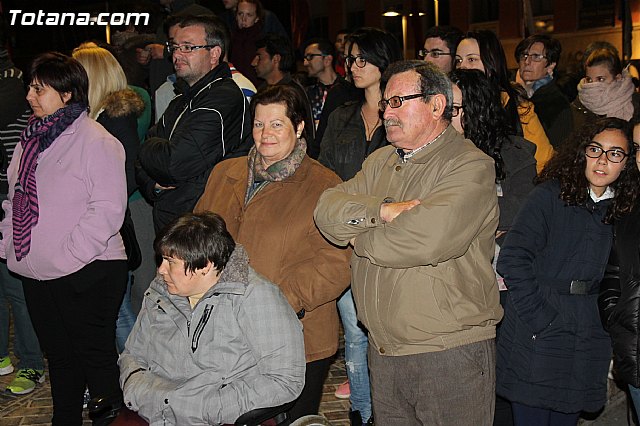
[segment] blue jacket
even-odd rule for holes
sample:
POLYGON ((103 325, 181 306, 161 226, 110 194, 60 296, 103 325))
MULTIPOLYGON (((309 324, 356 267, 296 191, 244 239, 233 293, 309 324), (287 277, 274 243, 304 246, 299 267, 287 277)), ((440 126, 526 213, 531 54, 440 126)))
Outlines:
POLYGON ((604 273, 612 241, 612 226, 602 222, 610 202, 606 200, 596 203, 588 199, 586 206, 568 206, 559 198, 560 188, 558 182, 550 181, 537 186, 532 192, 518 214, 501 250, 497 264, 498 272, 502 275, 509 290, 505 315, 498 340, 497 363, 497 393, 512 401, 535 407, 568 413, 584 411, 594 412, 601 408, 606 400, 607 372, 611 356, 610 341, 600 322, 597 304, 599 285, 604 273), (570 294, 571 281, 586 281, 584 294, 570 294))

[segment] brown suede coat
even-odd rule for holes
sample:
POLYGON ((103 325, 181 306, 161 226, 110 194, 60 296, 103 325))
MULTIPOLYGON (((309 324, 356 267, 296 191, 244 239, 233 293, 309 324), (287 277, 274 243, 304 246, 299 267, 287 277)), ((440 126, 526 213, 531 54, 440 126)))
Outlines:
POLYGON ((195 208, 195 212, 212 211, 222 215, 229 231, 236 241, 244 246, 249 255, 251 266, 259 273, 278 285, 295 311, 306 310, 303 320, 306 361, 310 362, 332 356, 338 348, 338 319, 336 300, 349 284, 350 280, 349 262, 352 250, 337 248, 324 239, 316 227, 313 218, 313 211, 320 196, 325 189, 331 188, 341 182, 340 178, 314 160, 306 156, 295 174, 284 181, 270 183, 262 189, 244 206, 248 171, 247 156, 224 161, 216 166, 209 177, 205 191, 195 208))

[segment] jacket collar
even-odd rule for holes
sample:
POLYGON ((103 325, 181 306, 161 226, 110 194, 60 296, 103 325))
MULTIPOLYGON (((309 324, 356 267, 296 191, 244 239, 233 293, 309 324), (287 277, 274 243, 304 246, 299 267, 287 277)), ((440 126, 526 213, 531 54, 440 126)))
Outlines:
MULTIPOLYGON (((226 176, 236 184, 239 182, 243 185, 243 189, 245 189, 248 172, 248 160, 246 156, 242 158, 246 161, 238 161, 226 171, 226 176)), ((304 181, 309 173, 312 160, 306 154, 300 165, 293 175, 282 181, 277 183, 295 183, 304 181)))
POLYGON ((534 82, 531 87, 532 89, 532 93, 534 93, 540 88, 552 82, 553 80, 553 76, 549 75, 546 76, 534 82))
POLYGON ((176 91, 189 99, 195 97, 198 93, 216 80, 223 78, 231 78, 232 76, 228 65, 226 62, 222 62, 206 74, 192 86, 190 86, 182 79, 178 79, 175 84, 176 91))
POLYGON ((88 114, 86 110, 80 114, 77 119, 72 122, 61 134, 61 135, 65 135, 72 134, 76 132, 81 122, 86 118, 88 114))
MULTIPOLYGON (((225 268, 222 272, 219 281, 205 292, 201 300, 205 300, 216 293, 244 294, 249 283, 249 260, 248 255, 242 245, 237 244, 229 259, 225 268)), ((168 292, 166 285, 160 275, 158 274, 149 287, 156 292, 168 298, 174 305, 180 309, 189 305, 188 298, 181 296, 173 295, 168 292)))
POLYGON ((244 294, 249 282, 249 257, 242 245, 237 244, 226 266, 222 272, 218 283, 208 290, 205 294, 206 298, 209 294, 218 293, 244 294))
MULTIPOLYGON (((226 177, 230 182, 232 186, 234 195, 237 199, 240 205, 244 205, 244 201, 247 188, 248 164, 247 157, 240 157, 245 161, 236 161, 226 172, 226 177)), ((273 182, 270 184, 285 184, 298 183, 304 181, 310 172, 311 164, 312 160, 306 154, 300 165, 293 175, 282 181, 278 182, 273 182)))
POLYGON ((106 96, 103 102, 101 112, 105 111, 109 117, 123 117, 134 114, 137 117, 142 113, 145 107, 144 102, 140 96, 136 92, 128 88, 114 92, 113 92, 106 96))
MULTIPOLYGON (((407 160, 407 163, 423 164, 427 162, 442 149, 445 149, 447 144, 460 142, 464 139, 450 124, 439 137, 439 140, 433 142, 407 160)), ((392 158, 394 162, 402 161, 396 151, 394 149, 392 158)))

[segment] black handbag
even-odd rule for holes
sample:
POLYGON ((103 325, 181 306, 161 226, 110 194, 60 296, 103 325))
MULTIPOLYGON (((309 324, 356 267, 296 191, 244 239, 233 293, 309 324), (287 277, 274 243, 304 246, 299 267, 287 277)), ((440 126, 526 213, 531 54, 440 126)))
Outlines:
POLYGON ((141 251, 137 239, 133 222, 131 216, 129 208, 127 207, 123 224, 120 230, 120 234, 123 240, 127 259, 128 270, 132 271, 136 269, 141 265, 142 259, 141 251))

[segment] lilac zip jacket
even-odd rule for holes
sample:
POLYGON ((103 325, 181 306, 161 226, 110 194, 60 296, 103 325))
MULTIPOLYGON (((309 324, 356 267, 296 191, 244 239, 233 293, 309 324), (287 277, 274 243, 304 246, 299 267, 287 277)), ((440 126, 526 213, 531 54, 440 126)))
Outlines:
POLYGON ((119 230, 123 223, 127 200, 125 170, 125 154, 121 143, 107 132, 100 124, 89 118, 85 111, 39 156, 36 173, 39 213, 38 223, 31 231, 30 253, 20 261, 16 260, 12 231, 12 202, 23 148, 18 144, 8 169, 9 190, 8 199, 2 205, 5 215, 0 225, 0 257, 7 259, 8 268, 19 275, 38 280, 49 280, 63 277, 79 270, 94 260, 116 260, 127 259, 119 230))

